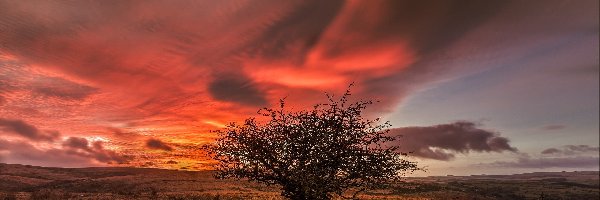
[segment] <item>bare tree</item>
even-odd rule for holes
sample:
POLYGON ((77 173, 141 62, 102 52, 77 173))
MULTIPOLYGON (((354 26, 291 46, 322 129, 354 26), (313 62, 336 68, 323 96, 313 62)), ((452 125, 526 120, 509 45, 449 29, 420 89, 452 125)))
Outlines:
POLYGON ((335 196, 342 196, 345 191, 351 188, 355 190, 353 198, 360 192, 365 190, 384 187, 397 180, 407 171, 411 172, 418 169, 416 163, 404 160, 406 154, 398 152, 398 146, 387 146, 386 142, 394 141, 399 138, 386 135, 390 126, 389 122, 379 123, 379 119, 369 120, 362 117, 364 109, 373 101, 361 101, 354 103, 347 103, 351 92, 347 90, 345 94, 337 101, 328 95, 329 103, 315 105, 312 109, 299 111, 285 111, 283 99, 278 109, 267 108, 261 109, 258 113, 271 119, 267 122, 261 123, 254 118, 247 118, 243 124, 230 123, 225 129, 216 131, 220 138, 214 144, 204 146, 210 157, 216 160, 217 178, 244 178, 269 185, 278 185, 282 187, 282 195, 291 199, 330 199, 335 196))

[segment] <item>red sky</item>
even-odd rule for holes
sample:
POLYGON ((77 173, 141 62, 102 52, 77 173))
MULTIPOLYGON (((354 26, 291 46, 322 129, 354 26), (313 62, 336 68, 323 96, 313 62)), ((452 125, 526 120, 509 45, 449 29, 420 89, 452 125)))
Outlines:
MULTIPOLYGON (((560 1, 539 5, 534 2, 483 1, 454 2, 450 1, 262 1, 229 0, 225 1, 147 1, 143 3, 119 1, 0 1, 0 133, 0 162, 19 163, 49 166, 91 166, 119 163, 126 165, 172 168, 202 168, 205 160, 197 146, 210 141, 214 137, 209 131, 253 115, 261 107, 274 105, 284 96, 291 108, 302 108, 325 100, 325 92, 339 94, 354 81, 353 97, 357 99, 372 99, 382 101, 369 111, 372 116, 393 116, 409 97, 433 85, 491 69, 499 62, 521 62, 515 54, 550 49, 557 40, 527 40, 535 43, 518 42, 520 37, 535 38, 563 35, 567 37, 598 35, 597 2, 591 1, 564 2, 560 1)), ((419 152, 415 157, 450 162, 455 156, 473 152, 513 155, 519 151, 501 131, 488 128, 472 120, 457 122, 453 119, 441 123, 421 125, 422 129, 398 128, 399 134, 416 135, 407 146, 419 152), (423 136, 422 132, 443 133, 453 130, 459 140, 452 144, 436 141, 437 135, 423 136)), ((597 55, 591 62, 592 70, 598 71, 597 55)), ((593 148, 598 144, 556 144, 552 147, 564 145, 587 145, 593 148)))

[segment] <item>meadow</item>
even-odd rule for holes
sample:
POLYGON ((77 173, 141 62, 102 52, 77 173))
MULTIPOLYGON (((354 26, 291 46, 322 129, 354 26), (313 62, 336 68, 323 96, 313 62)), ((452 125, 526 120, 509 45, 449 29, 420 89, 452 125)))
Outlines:
MULTIPOLYGON (((145 199, 171 199, 175 200, 192 199, 284 199, 279 196, 279 189, 275 187, 269 187, 241 180, 222 180, 214 179, 211 171, 186 171, 144 168, 126 168, 122 167, 100 168, 52 168, 10 164, 0 164, 0 199, 145 199)), ((600 199, 599 171, 585 171, 583 172, 541 172, 511 175, 442 176, 428 177, 408 177, 387 190, 367 191, 358 197, 362 199, 495 199, 600 199)))

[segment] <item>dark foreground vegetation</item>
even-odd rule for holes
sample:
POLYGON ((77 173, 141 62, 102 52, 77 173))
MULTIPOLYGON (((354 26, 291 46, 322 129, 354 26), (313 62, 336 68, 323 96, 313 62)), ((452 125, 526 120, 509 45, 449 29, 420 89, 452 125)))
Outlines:
MULTIPOLYGON (((244 181, 226 180, 218 180, 213 178, 213 172, 204 171, 200 172, 154 169, 132 168, 49 168, 20 165, 0 164, 0 199, 175 199, 282 199, 279 188, 273 187, 266 187, 244 181)), ((520 199, 600 199, 599 172, 553 172, 551 173, 532 173, 502 176, 487 175, 462 177, 456 176, 412 178, 406 178, 386 190, 367 191, 358 197, 362 199, 520 199)))
POLYGON ((247 118, 243 124, 232 123, 224 129, 215 131, 220 136, 214 144, 204 146, 212 159, 218 161, 216 168, 216 177, 221 179, 242 178, 269 186, 275 185, 281 187, 281 195, 292 200, 326 200, 338 198, 355 198, 363 191, 387 188, 398 182, 404 173, 419 170, 416 163, 406 160, 407 154, 399 152, 399 145, 390 145, 401 137, 388 135, 392 124, 380 122, 379 118, 370 120, 363 116, 364 110, 374 102, 370 101, 349 102, 351 84, 345 94, 338 100, 328 95, 328 102, 314 105, 312 109, 293 111, 288 110, 282 98, 279 108, 263 108, 257 112, 264 118, 269 118, 268 122, 261 122, 254 117, 247 118), (347 196, 350 190, 354 190, 353 195, 347 196))

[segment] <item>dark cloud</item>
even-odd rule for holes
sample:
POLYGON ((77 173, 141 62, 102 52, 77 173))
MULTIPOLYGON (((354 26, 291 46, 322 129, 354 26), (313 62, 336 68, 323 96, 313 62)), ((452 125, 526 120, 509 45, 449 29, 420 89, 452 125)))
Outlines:
POLYGON ((59 136, 59 132, 49 131, 42 131, 31 125, 21 120, 16 120, 6 119, 0 118, 0 131, 9 133, 13 133, 17 135, 21 136, 34 141, 51 141, 55 139, 59 136))
POLYGON ((167 151, 172 151, 173 149, 172 147, 165 143, 157 139, 150 139, 146 141, 146 147, 150 148, 151 149, 155 149, 167 151))
POLYGON ((557 148, 549 148, 542 151, 541 154, 545 154, 550 155, 548 154, 568 155, 582 154, 589 153, 593 153, 597 154, 600 150, 600 147, 592 147, 588 145, 566 145, 559 149, 557 148))
POLYGON ((5 162, 10 163, 31 164, 29 165, 48 166, 72 167, 93 166, 90 159, 76 155, 67 153, 67 152, 60 149, 52 149, 44 150, 37 148, 31 144, 21 141, 9 141, 0 139, 0 150, 2 150, 7 154, 4 154, 5 158, 5 162))
POLYGON ((547 125, 542 127, 542 130, 561 130, 566 128, 566 126, 564 125, 555 124, 551 125, 547 125))
POLYGON ((178 164, 178 162, 173 160, 170 160, 165 163, 167 164, 178 164))
POLYGON ((70 100, 82 100, 94 93, 98 90, 95 88, 83 85, 67 80, 61 78, 53 77, 41 77, 33 81, 31 85, 31 91, 35 94, 47 97, 55 97, 70 100))
POLYGON ((92 145, 92 150, 90 155, 95 159, 98 161, 111 164, 112 163, 122 164, 126 164, 127 163, 133 159, 131 156, 123 155, 111 150, 104 149, 103 144, 100 142, 94 142, 92 145))
POLYGON ((150 161, 144 163, 140 166, 143 167, 156 167, 157 166, 156 163, 152 162, 148 162, 150 161))
POLYGON ((302 2, 289 13, 278 20, 258 38, 247 46, 252 55, 259 55, 265 58, 275 60, 284 58, 299 62, 303 62, 309 52, 319 40, 323 33, 339 13, 342 7, 344 2, 339 0, 333 0, 324 2, 312 0, 302 2), (299 47, 294 45, 300 43, 299 47), (288 49, 290 48, 300 48, 298 49, 288 49))
POLYGON ((440 160, 449 160, 454 158, 454 153, 483 152, 497 152, 508 151, 517 152, 516 148, 510 146, 508 138, 500 137, 498 133, 478 128, 476 124, 472 122, 461 121, 449 124, 444 124, 426 127, 407 127, 391 129, 389 134, 402 136, 397 145, 400 145, 402 151, 412 152, 412 155, 424 158, 440 160))
POLYGON ((87 149, 89 148, 87 139, 83 138, 75 137, 70 137, 63 143, 63 147, 64 146, 77 149, 87 149))
POLYGON ((352 13, 348 13, 348 22, 343 29, 353 33, 346 35, 340 35, 341 39, 347 38, 348 43, 339 43, 331 47, 326 54, 333 56, 345 51, 351 51, 361 44, 365 45, 371 42, 382 41, 399 38, 404 38, 409 40, 413 48, 418 49, 419 54, 427 54, 451 44, 468 32, 485 22, 503 8, 507 1, 489 1, 483 2, 475 0, 459 1, 440 1, 436 0, 414 1, 404 1, 388 0, 375 2, 359 2, 356 9, 352 13))
POLYGON ((80 156, 94 159, 100 162, 109 163, 119 163, 119 164, 128 162, 131 158, 121 155, 114 151, 105 149, 102 143, 98 141, 94 142, 90 145, 87 139, 78 137, 70 137, 65 141, 63 142, 63 146, 68 153, 80 156))
POLYGON ((554 148, 549 148, 544 150, 540 153, 543 154, 553 154, 562 152, 561 150, 554 148))
POLYGON ((9 141, 0 139, 0 150, 7 152, 4 156, 6 162, 36 165, 43 166, 78 167, 93 166, 99 165, 94 161, 108 163, 125 163, 131 160, 131 157, 121 155, 114 151, 104 149, 100 143, 96 142, 91 146, 82 146, 88 141, 83 138, 74 138, 72 137, 65 141, 62 148, 55 148, 43 149, 23 141, 9 141))
POLYGON ((208 88, 211 95, 214 99, 246 105, 255 106, 264 106, 268 103, 263 93, 254 85, 250 79, 248 79, 241 75, 225 74, 219 76, 209 84, 208 88))
POLYGON ((492 163, 486 164, 480 164, 486 166, 502 167, 525 168, 536 168, 540 169, 557 167, 558 168, 598 168, 599 164, 599 157, 566 157, 544 158, 539 158, 521 157, 516 161, 508 162, 500 161, 492 163))
POLYGON ((122 129, 110 127, 107 127, 107 130, 109 130, 115 138, 118 138, 126 140, 135 140, 139 139, 144 136, 137 133, 122 130, 122 129))

